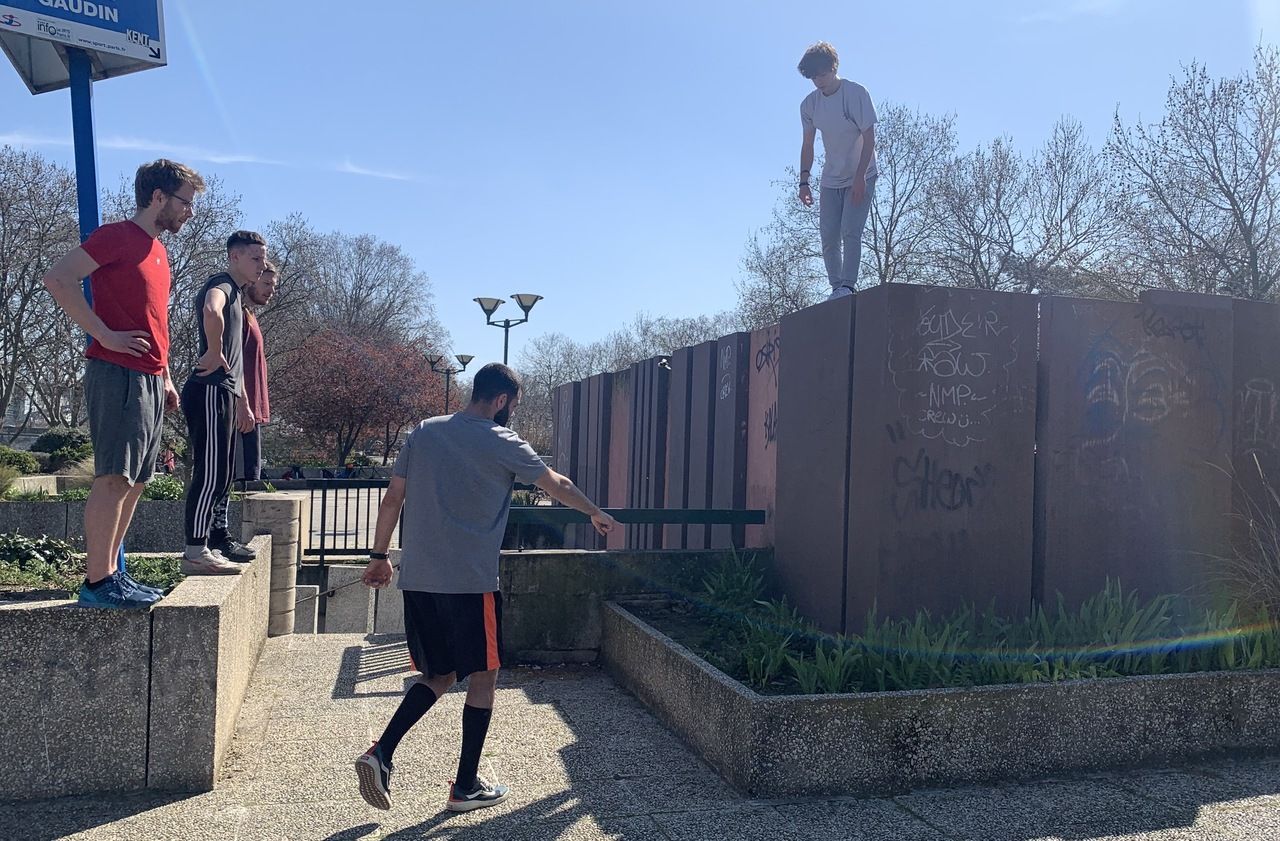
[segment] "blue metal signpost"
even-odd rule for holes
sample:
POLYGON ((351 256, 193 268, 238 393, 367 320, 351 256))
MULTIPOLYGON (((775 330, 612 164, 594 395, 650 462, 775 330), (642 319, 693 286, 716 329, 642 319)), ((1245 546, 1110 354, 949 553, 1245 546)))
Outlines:
MULTIPOLYGON (((0 46, 34 95, 70 87, 80 235, 82 243, 100 224, 96 151, 92 94, 92 81, 165 65, 162 0, 0 0, 0 46)), ((120 571, 125 571, 125 551, 122 543, 117 559, 120 571)), ((89 278, 82 280, 85 297, 92 304, 89 278)))

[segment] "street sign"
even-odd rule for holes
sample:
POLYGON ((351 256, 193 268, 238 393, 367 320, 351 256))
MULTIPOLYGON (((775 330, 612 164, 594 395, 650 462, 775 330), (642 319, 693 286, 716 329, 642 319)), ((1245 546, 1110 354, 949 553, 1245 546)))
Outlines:
POLYGON ((37 94, 68 87, 70 79, 68 46, 84 50, 92 59, 92 79, 98 80, 165 65, 167 61, 164 39, 163 12, 159 0, 0 0, 0 45, 32 93, 37 94))

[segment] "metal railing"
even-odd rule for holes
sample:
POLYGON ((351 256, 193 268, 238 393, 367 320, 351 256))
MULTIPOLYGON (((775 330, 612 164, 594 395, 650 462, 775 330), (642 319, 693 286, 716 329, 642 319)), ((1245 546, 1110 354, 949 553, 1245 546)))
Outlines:
MULTIPOLYGON (((379 506, 390 481, 385 479, 308 479, 312 530, 303 552, 304 557, 316 558, 322 570, 329 558, 362 558, 371 551, 379 506)), ((766 511, 758 509, 674 509, 606 508, 607 512, 623 525, 764 525, 766 511)), ((566 506, 511 506, 508 525, 517 527, 517 541, 519 545, 519 529, 524 526, 544 526, 559 527, 589 523, 590 517, 566 506)), ((404 512, 392 537, 391 548, 398 548, 404 512)))

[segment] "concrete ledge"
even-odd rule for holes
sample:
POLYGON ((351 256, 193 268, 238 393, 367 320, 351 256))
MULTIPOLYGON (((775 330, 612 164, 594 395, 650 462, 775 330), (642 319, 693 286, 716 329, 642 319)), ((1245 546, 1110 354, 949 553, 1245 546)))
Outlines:
POLYGON ((43 492, 52 496, 60 493, 59 486, 59 477, 50 473, 15 477, 11 487, 11 491, 22 493, 43 492))
POLYGON ((150 613, 143 611, 109 611, 72 608, 67 601, 0 603, 0 732, 3 736, 3 749, 0 753, 0 800, 52 797, 82 793, 139 789, 145 785, 148 692, 150 676, 150 613))
POLYGON ((271 537, 259 536, 250 543, 259 555, 241 575, 190 577, 152 609, 152 662, 150 739, 146 787, 173 790, 211 790, 234 731, 235 720, 267 633, 270 585, 271 537))
POLYGON ((1280 708, 1273 701, 1280 689, 1280 670, 1206 673, 1012 686, 816 696, 765 697, 742 686, 615 603, 605 605, 602 658, 609 672, 735 786, 751 795, 886 795, 926 787, 1041 778, 1060 773, 1161 765, 1235 751, 1275 751, 1280 748, 1280 708))
MULTIPOLYGON (((0 532, 15 532, 33 537, 44 534, 66 541, 82 552, 84 547, 83 528, 85 503, 81 501, 0 501, 0 532)), ((126 549, 131 553, 143 553, 180 551, 185 544, 183 500, 140 500, 125 540, 126 549)), ((229 528, 234 535, 241 529, 241 504, 232 500, 228 509, 229 528)))

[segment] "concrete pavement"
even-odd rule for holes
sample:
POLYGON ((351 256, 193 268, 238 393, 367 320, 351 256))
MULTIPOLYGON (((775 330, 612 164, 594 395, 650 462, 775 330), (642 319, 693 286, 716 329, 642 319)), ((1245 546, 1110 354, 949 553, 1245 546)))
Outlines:
POLYGON ((1154 841, 1280 839, 1280 757, 1222 759, 1182 768, 1097 775, 1023 785, 915 792, 894 798, 750 799, 735 792, 597 668, 513 670, 503 676, 481 771, 512 786, 510 801, 495 808, 458 816, 442 811, 456 764, 463 694, 448 693, 398 747, 392 788, 395 806, 388 813, 371 809, 360 799, 350 764, 372 741, 395 709, 410 673, 404 646, 397 638, 325 635, 269 639, 240 715, 235 741, 216 791, 197 795, 68 798, 24 803, 0 803, 0 839, 246 839, 521 839, 836 839, 1029 841, 1043 839, 1154 841))

